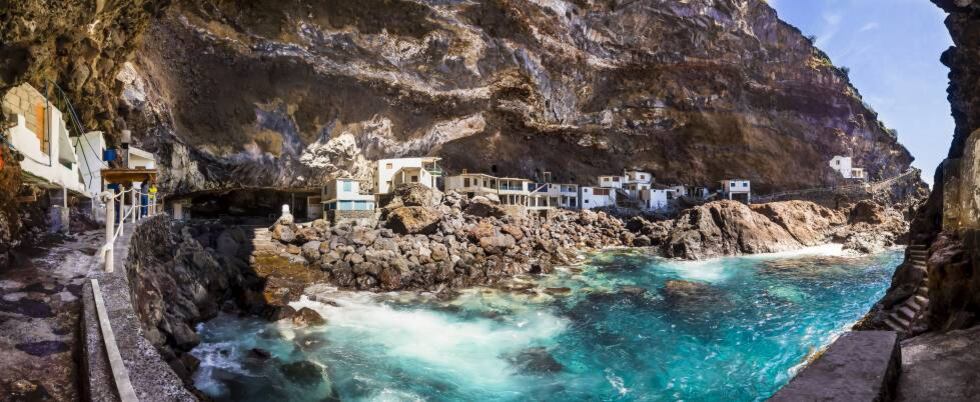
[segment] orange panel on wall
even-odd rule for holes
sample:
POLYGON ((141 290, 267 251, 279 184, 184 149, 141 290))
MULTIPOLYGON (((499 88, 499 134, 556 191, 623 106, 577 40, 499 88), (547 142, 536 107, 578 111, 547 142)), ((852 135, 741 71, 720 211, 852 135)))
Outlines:
POLYGON ((47 150, 47 132, 45 110, 45 106, 41 103, 37 103, 34 108, 35 115, 38 122, 38 131, 36 134, 41 144, 41 151, 43 152, 47 150))

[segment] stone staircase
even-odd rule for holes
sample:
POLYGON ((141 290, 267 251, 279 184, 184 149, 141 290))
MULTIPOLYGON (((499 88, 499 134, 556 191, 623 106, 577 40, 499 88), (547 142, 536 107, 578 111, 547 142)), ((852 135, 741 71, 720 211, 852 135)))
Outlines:
POLYGON ((928 251, 925 245, 909 245, 907 258, 909 263, 913 265, 914 269, 919 269, 925 272, 922 280, 913 295, 907 299, 885 319, 885 324, 897 332, 910 332, 911 326, 915 319, 925 314, 927 308, 929 303, 928 294, 928 272, 927 261, 928 251))
POLYGON ((276 248, 272 241, 271 232, 268 227, 253 227, 252 229, 254 234, 252 240, 253 250, 253 254, 264 252, 275 252, 276 248))

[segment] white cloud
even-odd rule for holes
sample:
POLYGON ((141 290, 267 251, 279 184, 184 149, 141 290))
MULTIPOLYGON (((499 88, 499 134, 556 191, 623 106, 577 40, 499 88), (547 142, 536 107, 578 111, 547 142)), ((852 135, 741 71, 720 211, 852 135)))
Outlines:
POLYGON ((864 32, 877 29, 880 27, 880 23, 872 21, 874 22, 871 22, 867 23, 859 29, 859 32, 864 32))

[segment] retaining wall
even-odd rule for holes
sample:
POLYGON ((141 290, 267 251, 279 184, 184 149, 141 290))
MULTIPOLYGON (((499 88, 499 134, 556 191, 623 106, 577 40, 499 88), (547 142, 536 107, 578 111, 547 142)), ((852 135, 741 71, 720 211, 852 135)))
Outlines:
MULTIPOLYGON (((155 347, 146 339, 132 304, 131 293, 128 275, 128 257, 131 252, 141 252, 130 247, 133 233, 141 228, 164 225, 166 216, 159 215, 136 224, 128 223, 124 232, 115 242, 115 272, 105 273, 100 266, 96 271, 101 272, 93 276, 100 285, 110 325, 115 335, 117 347, 127 370, 130 381, 140 401, 198 401, 197 397, 186 388, 183 382, 166 363, 155 347)), ((83 394, 91 401, 120 401, 103 338, 91 285, 87 283, 83 289, 82 348, 82 360, 81 365, 83 394)))

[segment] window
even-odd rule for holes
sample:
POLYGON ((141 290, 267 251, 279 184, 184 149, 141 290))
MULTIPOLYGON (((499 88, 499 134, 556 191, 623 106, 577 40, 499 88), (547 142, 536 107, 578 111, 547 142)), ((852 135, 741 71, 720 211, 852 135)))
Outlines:
POLYGON ((611 180, 610 179, 609 177, 603 177, 602 180, 603 182, 607 182, 611 180))
POLYGON ((411 176, 411 182, 415 183, 418 182, 418 176, 413 176, 415 175, 411 176))
POLYGON ((749 183, 747 182, 743 182, 742 185, 742 187, 748 187, 749 185, 749 183))
POLYGON ((600 189, 595 189, 593 193, 594 195, 603 196, 607 196, 610 194, 609 189, 603 188, 598 188, 600 189))
POLYGON ((346 192, 351 192, 352 190, 352 182, 350 181, 344 181, 343 184, 343 191, 346 192))
POLYGON ((590 202, 590 200, 586 199, 585 201, 584 199, 584 204, 589 204, 590 202))
POLYGON ((463 187, 470 187, 470 179, 468 178, 464 178, 463 185, 463 187))
POLYGON ((639 176, 640 179, 645 179, 645 175, 642 174, 640 175, 639 176))
POLYGON ((391 163, 386 163, 385 168, 388 169, 393 169, 393 164, 391 163))
POLYGON ((618 177, 614 177, 613 180, 615 182, 620 182, 620 177, 616 176, 618 177))
POLYGON ((736 186, 736 182, 732 181, 730 184, 730 187, 734 187, 736 186))
POLYGON ((351 201, 340 201, 339 200, 337 209, 340 210, 344 211, 348 211, 353 209, 353 202, 351 201))

